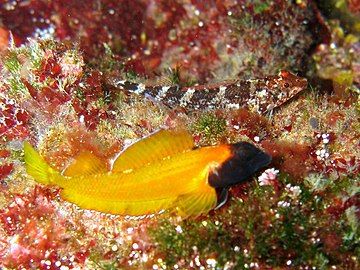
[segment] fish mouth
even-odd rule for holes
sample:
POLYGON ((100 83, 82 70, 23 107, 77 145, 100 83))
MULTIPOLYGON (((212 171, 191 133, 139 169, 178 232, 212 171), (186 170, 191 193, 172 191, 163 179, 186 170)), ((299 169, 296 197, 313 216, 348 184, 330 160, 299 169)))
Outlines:
POLYGON ((231 157, 224 162, 217 168, 209 172, 208 181, 209 185, 215 188, 227 188, 245 181, 255 173, 262 168, 268 165, 271 161, 271 156, 267 154, 262 150, 247 142, 239 142, 230 146, 232 154, 231 157))

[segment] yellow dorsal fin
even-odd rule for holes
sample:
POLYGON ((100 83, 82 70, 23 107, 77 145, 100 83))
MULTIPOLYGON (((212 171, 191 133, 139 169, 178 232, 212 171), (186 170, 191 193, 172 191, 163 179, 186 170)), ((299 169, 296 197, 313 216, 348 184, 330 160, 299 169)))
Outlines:
POLYGON ((74 160, 65 170, 63 173, 64 176, 72 176, 70 177, 78 176, 91 175, 96 174, 105 173, 109 170, 107 170, 106 162, 105 162, 90 152, 88 151, 84 151, 79 154, 74 160))
POLYGON ((181 129, 179 130, 161 130, 129 146, 115 161, 113 167, 113 172, 120 172, 139 168, 150 163, 158 161, 170 156, 180 153, 187 150, 191 150, 194 146, 193 138, 185 129, 181 129))

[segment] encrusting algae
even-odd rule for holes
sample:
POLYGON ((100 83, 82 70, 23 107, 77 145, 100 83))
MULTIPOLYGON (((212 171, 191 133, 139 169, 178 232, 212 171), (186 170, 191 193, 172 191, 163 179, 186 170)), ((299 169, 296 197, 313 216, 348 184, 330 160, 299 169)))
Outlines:
POLYGON ((61 196, 66 200, 86 209, 91 209, 107 213, 136 216, 155 214, 163 210, 174 212, 183 217, 198 216, 224 204, 227 199, 227 192, 228 188, 247 179, 254 173, 270 163, 271 157, 251 144, 244 142, 228 145, 223 145, 194 148, 194 142, 192 137, 186 130, 161 130, 129 147, 114 161, 113 168, 109 171, 105 163, 90 152, 81 152, 73 163, 62 173, 51 168, 29 143, 25 142, 24 147, 26 168, 29 175, 41 184, 58 186, 62 189, 61 196))

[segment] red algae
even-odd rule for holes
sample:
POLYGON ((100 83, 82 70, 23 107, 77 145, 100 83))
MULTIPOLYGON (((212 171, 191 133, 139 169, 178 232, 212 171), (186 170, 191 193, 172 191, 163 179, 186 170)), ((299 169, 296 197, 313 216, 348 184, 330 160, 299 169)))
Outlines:
POLYGON ((0 136, 6 140, 11 140, 15 138, 23 138, 27 137, 29 133, 27 124, 29 120, 29 116, 28 112, 19 106, 14 99, 2 98, 0 100, 0 136))
POLYGON ((8 176, 13 170, 14 166, 11 162, 10 164, 1 165, 0 168, 0 180, 2 180, 8 176))
POLYGON ((300 178, 306 175, 311 169, 311 164, 312 160, 310 154, 310 147, 311 146, 297 143, 281 142, 272 142, 268 140, 264 140, 261 144, 265 151, 273 157, 273 162, 279 166, 280 170, 290 174, 291 176, 296 178, 300 178))
POLYGON ((245 109, 240 109, 231 115, 231 119, 230 122, 231 126, 235 129, 235 132, 239 132, 242 135, 244 135, 254 141, 254 137, 259 137, 259 141, 261 135, 261 139, 265 138, 269 131, 269 124, 266 118, 256 113, 251 112, 245 109))

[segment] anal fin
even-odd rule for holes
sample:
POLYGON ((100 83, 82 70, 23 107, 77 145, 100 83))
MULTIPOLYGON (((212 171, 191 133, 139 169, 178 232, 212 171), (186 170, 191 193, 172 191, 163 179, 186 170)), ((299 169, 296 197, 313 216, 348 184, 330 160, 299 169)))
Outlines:
POLYGON ((175 198, 166 198, 155 200, 134 201, 116 200, 110 200, 104 197, 95 196, 91 196, 85 193, 70 189, 63 189, 61 192, 61 197, 67 201, 75 204, 81 208, 93 210, 101 212, 119 215, 138 216, 148 215, 153 214, 157 214, 160 210, 164 210, 168 209, 170 205, 173 205, 175 198))
POLYGON ((179 215, 185 218, 190 217, 196 217, 202 214, 206 214, 216 206, 217 202, 217 198, 215 189, 213 192, 201 193, 195 192, 187 194, 180 196, 176 202, 176 209, 179 215))

